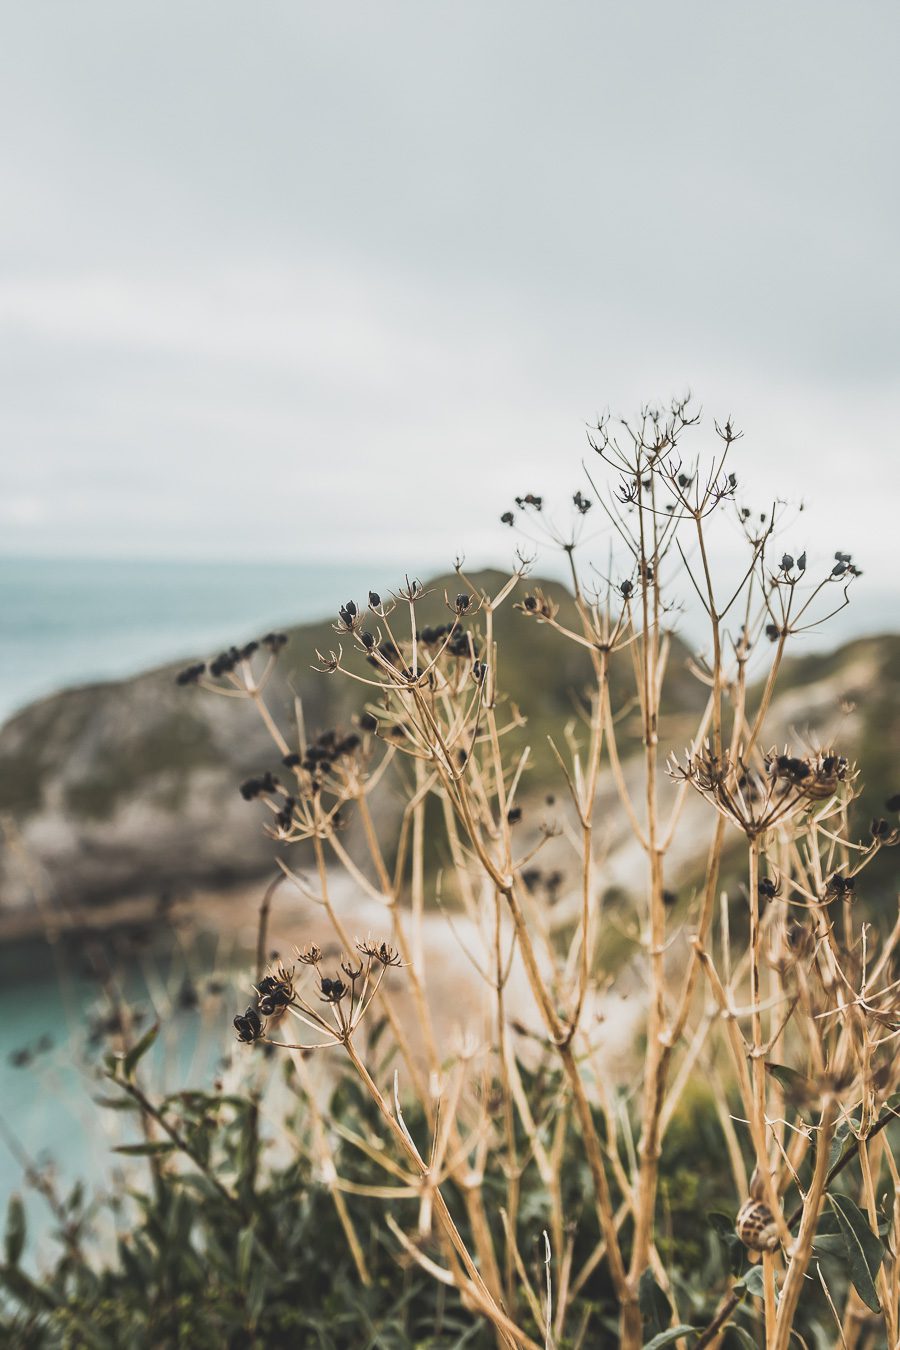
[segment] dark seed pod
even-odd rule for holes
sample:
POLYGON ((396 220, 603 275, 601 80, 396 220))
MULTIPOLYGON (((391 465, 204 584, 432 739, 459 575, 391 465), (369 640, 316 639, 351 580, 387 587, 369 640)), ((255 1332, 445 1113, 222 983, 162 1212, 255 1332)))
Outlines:
POLYGON ((287 644, 288 638, 286 634, 278 632, 270 632, 264 636, 261 640, 262 645, 268 649, 273 655, 277 655, 280 650, 287 644))
POLYGON ((196 684, 206 669, 205 663, 196 663, 182 670, 176 677, 176 684, 183 687, 189 685, 196 684))
POLYGON ((233 1024, 238 1040, 244 1043, 252 1043, 260 1038, 263 1033, 262 1021, 257 1010, 249 1005, 243 1015, 236 1015, 233 1019, 233 1024))

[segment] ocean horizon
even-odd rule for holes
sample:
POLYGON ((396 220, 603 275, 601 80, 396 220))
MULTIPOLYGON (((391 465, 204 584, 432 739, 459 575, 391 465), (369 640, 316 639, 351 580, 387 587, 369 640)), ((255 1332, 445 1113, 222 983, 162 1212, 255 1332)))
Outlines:
MULTIPOLYGON (((269 629, 321 619, 349 598, 361 599, 371 587, 386 592, 402 583, 404 565, 390 560, 346 562, 142 559, 0 556, 0 725, 30 703, 72 686, 128 677, 167 662, 207 657, 226 644, 243 642, 269 629)), ((795 640, 794 653, 834 648, 853 638, 900 630, 900 591, 868 584, 863 577, 850 605, 827 623, 795 640)), ((542 575, 562 575, 556 558, 542 558, 535 569, 542 575)), ((699 637, 693 617, 685 615, 680 627, 686 636, 699 637)), ((419 569, 422 580, 450 568, 436 564, 419 569)))
POLYGON ((320 619, 348 599, 380 585, 385 591, 402 576, 401 564, 356 562, 336 564, 301 561, 208 561, 27 557, 0 557, 0 725, 30 703, 71 686, 129 677, 166 662, 206 657, 227 644, 243 642, 270 629, 320 619))

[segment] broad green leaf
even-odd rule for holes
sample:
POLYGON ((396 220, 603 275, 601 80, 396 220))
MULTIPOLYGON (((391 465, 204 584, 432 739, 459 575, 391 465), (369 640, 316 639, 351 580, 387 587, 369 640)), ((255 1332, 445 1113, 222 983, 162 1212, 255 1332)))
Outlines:
POLYGON ((127 1078, 131 1077, 139 1061, 151 1047, 157 1038, 159 1030, 159 1022, 153 1024, 124 1057, 122 1061, 123 1074, 127 1078))
POLYGON ((692 1333, 696 1334, 699 1329, 686 1324, 680 1325, 670 1328, 656 1336, 652 1340, 645 1343, 643 1350, 661 1350, 661 1348, 672 1344, 683 1337, 692 1333))
POLYGON ((879 1237, 872 1231, 864 1214, 848 1196, 840 1194, 829 1194, 828 1198, 840 1224, 852 1281, 861 1298, 872 1311, 880 1311, 881 1306, 875 1286, 875 1279, 884 1256, 884 1247, 879 1237))
POLYGON ((638 1299, 644 1333, 652 1336, 660 1334, 668 1325, 672 1310, 668 1299, 648 1267, 642 1273, 639 1283, 638 1299))
POLYGON ((5 1251, 6 1263, 11 1267, 17 1267, 25 1245, 26 1225, 24 1207, 20 1196, 14 1193, 10 1199, 8 1207, 5 1235, 5 1251))

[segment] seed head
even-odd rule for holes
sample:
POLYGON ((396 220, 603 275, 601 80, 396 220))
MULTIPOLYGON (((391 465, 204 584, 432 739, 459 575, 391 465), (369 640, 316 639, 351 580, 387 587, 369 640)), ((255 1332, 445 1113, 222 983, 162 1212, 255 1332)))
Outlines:
POLYGON ((398 952, 384 942, 377 944, 368 940, 366 942, 356 943, 357 949, 361 954, 385 967, 395 966, 399 967, 403 964, 398 952))
POLYGON ((252 1006, 248 1006, 243 1015, 236 1015, 233 1019, 233 1025, 239 1041, 243 1043, 252 1043, 260 1039, 264 1032, 264 1028, 259 1013, 252 1006))
POLYGON ((189 666, 178 673, 175 681, 177 685, 182 687, 198 683, 199 679, 206 671, 206 663, 197 663, 189 666))

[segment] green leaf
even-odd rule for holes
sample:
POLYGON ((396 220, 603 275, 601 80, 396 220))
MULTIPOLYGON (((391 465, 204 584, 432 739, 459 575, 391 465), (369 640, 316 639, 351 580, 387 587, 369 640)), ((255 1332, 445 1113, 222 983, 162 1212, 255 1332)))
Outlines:
POLYGON ((26 1225, 24 1207, 20 1196, 14 1193, 10 1199, 8 1207, 5 1235, 5 1253, 7 1266, 17 1267, 25 1245, 26 1225))
POLYGON ((808 1111, 809 1105, 817 1094, 815 1085, 809 1078, 788 1066, 765 1062, 765 1069, 776 1079, 783 1089, 786 1101, 793 1106, 802 1115, 808 1111))
POLYGON ((736 1336, 739 1341, 750 1350, 758 1350, 757 1341, 745 1328, 734 1322, 728 1322, 727 1329, 732 1335, 736 1336))
POLYGON ((123 1074, 127 1078, 131 1077, 139 1061, 151 1047, 157 1038, 160 1026, 158 1022, 153 1024, 124 1057, 122 1061, 123 1074))
POLYGON ((239 1280, 242 1286, 246 1286, 251 1264, 255 1241, 252 1227, 247 1226, 241 1229, 238 1237, 237 1250, 237 1267, 239 1280))
POLYGON ((132 1145, 118 1146, 113 1151, 117 1153, 129 1156, 146 1156, 167 1154, 175 1150, 176 1146, 172 1141, 150 1141, 132 1145))
POLYGON ((729 1272, 735 1276, 739 1274, 744 1257, 744 1247, 736 1233, 734 1219, 719 1211, 710 1211, 707 1217, 720 1243, 725 1250, 729 1272))
POLYGON ((808 1080, 796 1070, 787 1066, 766 1061, 765 1068, 788 1092, 801 1091, 807 1087, 808 1080))
POLYGON ((764 1297, 764 1286, 763 1265, 760 1263, 750 1267, 742 1280, 738 1282, 736 1288, 756 1297, 764 1297))
POLYGON ((871 1229, 865 1216, 855 1203, 846 1195, 829 1193, 828 1198, 840 1224, 852 1281, 861 1298, 872 1311, 879 1312, 881 1307, 874 1282, 884 1256, 884 1247, 880 1239, 871 1229))
POLYGON ((671 1315, 671 1306, 664 1292, 656 1281, 649 1267, 642 1272, 639 1283, 638 1299, 644 1332, 654 1336, 663 1332, 668 1325, 671 1315))
POLYGON ((141 1107, 138 1102, 129 1097, 123 1097, 119 1098, 104 1096, 98 1096, 93 1098, 94 1102, 104 1108, 117 1111, 140 1111, 141 1107))
POLYGON ((829 1168, 833 1167, 838 1160, 842 1157, 846 1146, 849 1132, 849 1127, 846 1121, 841 1121, 834 1134, 829 1154, 829 1168))
POLYGON ((683 1323, 668 1329, 658 1335, 654 1336, 652 1340, 645 1343, 643 1350, 661 1350, 661 1348, 672 1344, 681 1338, 692 1333, 697 1333, 700 1329, 683 1323))

